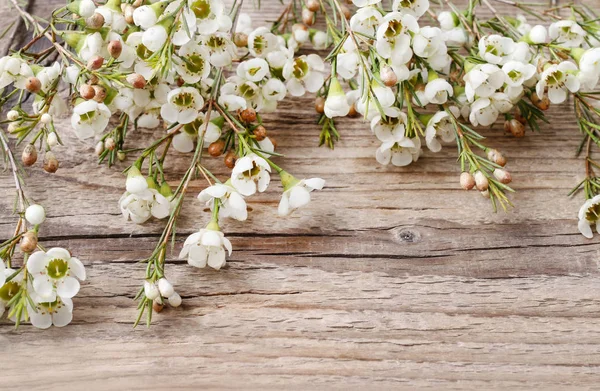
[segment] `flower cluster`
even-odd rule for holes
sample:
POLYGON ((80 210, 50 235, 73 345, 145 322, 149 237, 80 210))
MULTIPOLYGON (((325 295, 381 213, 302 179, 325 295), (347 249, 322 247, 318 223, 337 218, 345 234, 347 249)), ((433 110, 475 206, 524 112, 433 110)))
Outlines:
MULTIPOLYGON (((590 237, 600 186, 589 151, 592 144, 600 145, 600 111, 594 90, 600 78, 599 21, 585 9, 570 3, 571 18, 513 3, 546 22, 532 27, 524 16, 504 17, 487 2, 471 1, 463 12, 446 0, 447 8, 430 7, 429 0, 394 1, 385 5, 379 0, 352 0, 352 10, 340 0, 289 2, 272 26, 255 26, 238 1, 229 9, 222 0, 141 0, 73 1, 53 12, 49 21, 31 16, 14 0, 9 1, 34 30, 33 40, 23 48, 0 59, 0 104, 17 101, 6 113, 7 131, 23 146, 22 163, 32 167, 43 150, 43 169, 52 174, 60 168, 57 154, 62 142, 54 120, 70 111, 72 131, 81 139, 92 141, 99 161, 112 165, 128 161, 125 191, 118 203, 124 218, 140 225, 153 218, 167 221, 158 243, 148 258, 144 282, 137 293, 140 317, 160 311, 166 303, 178 308, 182 300, 166 277, 165 264, 169 242, 175 238, 181 209, 193 180, 206 182, 197 198, 210 207, 210 218, 185 240, 179 256, 195 267, 221 269, 234 249, 220 227, 228 217, 242 222, 248 218, 247 198, 267 190, 275 174, 281 180, 281 197, 277 212, 282 218, 310 203, 312 190, 321 190, 326 182, 321 178, 298 179, 277 160, 281 157, 266 114, 276 112, 282 99, 314 94, 321 142, 332 148, 340 135, 336 123, 340 117, 361 116, 379 143, 372 153, 379 164, 403 167, 455 143, 461 172, 458 181, 464 190, 476 189, 492 203, 493 208, 510 206, 511 176, 504 154, 489 146, 476 128, 491 127, 501 118, 505 131, 516 137, 524 137, 527 127, 537 131, 550 104, 561 104, 572 96, 586 147, 586 178, 575 189, 584 188, 588 200, 580 213, 580 231, 590 237), (184 155, 189 159, 183 175, 175 180, 168 163, 173 155, 184 155), (158 129, 154 139, 130 146, 130 135, 140 128, 158 129), (219 156, 230 171, 220 180, 212 171, 206 158, 219 156), (488 7, 494 16, 485 20, 476 14, 477 7, 488 7), (36 53, 36 41, 48 39, 50 47, 36 53), (31 111, 22 104, 31 96, 31 111), (325 30, 315 28, 323 18, 325 30), (57 61, 47 60, 54 51, 57 61), (69 96, 60 93, 66 85, 69 96)), ((63 249, 37 250, 37 230, 23 232, 21 223, 14 239, 4 244, 2 269, 10 285, 2 294, 18 322, 24 314, 37 326, 62 325, 71 320, 72 299, 85 275, 82 264, 63 249), (12 270, 10 264, 16 243, 26 247, 23 268, 12 270), (35 237, 35 245, 23 245, 35 237)), ((2 150, 12 158, 12 149, 2 137, 2 150)), ((22 179, 17 180, 18 194, 22 195, 22 179)), ((21 216, 27 204, 21 196, 21 216)), ((25 215, 34 227, 40 225, 25 215)))

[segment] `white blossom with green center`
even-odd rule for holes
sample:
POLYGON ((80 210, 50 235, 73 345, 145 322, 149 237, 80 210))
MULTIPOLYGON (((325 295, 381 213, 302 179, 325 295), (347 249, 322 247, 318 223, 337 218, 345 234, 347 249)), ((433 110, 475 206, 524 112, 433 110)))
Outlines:
POLYGON ((231 174, 231 183, 242 195, 249 196, 256 193, 256 191, 263 192, 266 190, 270 182, 270 174, 271 168, 268 162, 261 157, 253 153, 251 153, 237 160, 231 174))
POLYGON ((399 141, 391 141, 385 142, 376 150, 376 159, 380 164, 387 165, 391 162, 394 166, 404 166, 408 165, 414 161, 417 161, 421 151, 421 141, 419 137, 416 137, 411 139, 405 138, 399 141))
POLYGON ((78 292, 80 288, 79 280, 85 280, 86 276, 85 268, 79 259, 72 257, 68 250, 61 248, 51 248, 47 252, 41 251, 34 252, 28 259, 27 264, 27 270, 33 277, 33 281, 32 285, 40 300, 46 302, 54 302, 58 297, 66 299, 74 297, 78 292))
POLYGON ((504 64, 509 61, 510 57, 515 50, 515 42, 510 38, 495 34, 483 37, 478 44, 479 56, 491 64, 504 64))
POLYGON ((178 73, 186 83, 193 84, 201 80, 205 80, 209 76, 211 68, 210 65, 210 54, 207 48, 199 45, 194 42, 189 42, 189 43, 181 47, 178 52, 179 57, 176 66, 178 73))
POLYGON ((429 0, 394 0, 392 7, 393 11, 398 11, 407 14, 409 14, 418 18, 424 14, 429 8, 429 0))
POLYGON ((171 123, 187 124, 195 120, 198 116, 198 114, 204 105, 204 100, 197 89, 193 87, 182 87, 171 91, 167 96, 167 101, 161 108, 161 115, 163 119, 171 123))
POLYGON ((58 297, 53 301, 46 301, 34 294, 32 298, 35 304, 35 308, 32 308, 30 303, 28 306, 28 312, 30 320, 33 326, 42 329, 46 329, 53 325, 57 327, 63 327, 67 325, 71 322, 73 317, 72 313, 73 307, 73 303, 70 298, 62 297, 58 297))
POLYGON ((87 100, 75 106, 71 120, 71 124, 76 134, 81 140, 101 134, 107 126, 111 116, 111 112, 105 104, 97 102, 93 100, 87 100))
POLYGON ((304 55, 298 57, 294 60, 286 63, 283 69, 283 76, 286 80, 286 86, 289 92, 294 96, 302 96, 306 91, 314 93, 320 89, 324 82, 324 75, 323 77, 324 65, 323 60, 316 54, 304 55))
POLYGON ((410 61, 413 53, 410 47, 411 39, 409 32, 416 33, 419 29, 418 23, 414 16, 407 14, 402 14, 398 12, 394 12, 386 15, 383 19, 382 23, 377 30, 377 36, 376 47, 378 52, 383 58, 390 59, 393 65, 403 65, 410 61))
MULTIPOLYGON (((438 152, 443 148, 439 140, 439 139, 447 143, 455 140, 455 135, 454 126, 449 115, 446 111, 439 111, 432 116, 427 122, 425 134, 426 146, 433 152, 438 152)), ((455 117, 459 117, 460 115, 459 109, 455 106, 451 106, 450 109, 452 113, 455 117)))
POLYGON ((564 61, 559 64, 548 65, 543 72, 536 86, 536 93, 540 98, 544 96, 547 88, 548 93, 548 97, 552 103, 556 104, 563 103, 567 98, 569 92, 574 93, 578 91, 580 87, 580 81, 577 76, 578 70, 577 65, 571 62, 564 61))
POLYGON ((591 199, 586 200, 580 209, 578 215, 579 220, 578 225, 578 229, 584 236, 588 238, 592 238, 593 236, 592 226, 596 227, 596 232, 600 232, 600 195, 597 195, 591 199))
POLYGON ((207 227, 189 236, 184 243, 182 250, 179 255, 179 259, 187 259, 189 265, 200 268, 206 267, 207 265, 214 269, 219 269, 225 265, 226 261, 226 250, 231 256, 232 250, 232 246, 230 242, 219 229, 217 223, 211 222, 207 227))

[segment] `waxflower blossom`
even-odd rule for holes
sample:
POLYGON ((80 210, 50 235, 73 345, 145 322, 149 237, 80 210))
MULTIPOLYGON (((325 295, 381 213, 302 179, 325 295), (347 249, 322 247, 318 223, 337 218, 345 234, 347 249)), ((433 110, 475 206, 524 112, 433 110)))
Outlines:
POLYGON ((324 69, 324 65, 322 59, 317 55, 311 54, 309 55, 304 55, 297 58, 292 62, 287 62, 283 69, 283 76, 287 81, 286 86, 291 95, 296 96, 304 95, 305 91, 312 92, 316 92, 323 85, 324 79, 322 72, 324 69))
POLYGON ((386 141, 376 150, 376 160, 383 165, 387 165, 391 162, 395 166, 404 166, 408 165, 414 161, 418 160, 421 146, 420 138, 417 137, 413 138, 406 138, 396 141, 386 141))
POLYGON ((510 55, 515 51, 515 42, 510 38, 494 34, 495 35, 484 36, 479 42, 478 47, 480 56, 490 64, 504 64, 510 59, 510 55))
POLYGON ((215 202, 219 201, 219 217, 225 218, 230 217, 239 221, 242 221, 246 220, 248 215, 246 203, 243 196, 231 185, 231 181, 229 180, 224 184, 215 184, 201 191, 197 198, 211 207, 213 211, 215 207, 215 202))
POLYGON ((243 157, 236 162, 231 174, 231 182, 234 188, 241 194, 245 196, 249 196, 257 192, 255 191, 264 192, 267 188, 270 181, 270 174, 271 168, 268 162, 263 158, 255 154, 250 154, 243 157))
POLYGON ((545 89, 548 88, 548 97, 552 103, 558 104, 563 102, 566 100, 568 91, 574 93, 578 91, 580 87, 580 80, 576 77, 577 67, 574 63, 564 61, 559 64, 549 65, 544 71, 540 77, 540 79, 536 86, 536 91, 539 97, 544 96, 545 89))
POLYGON ((83 281, 86 277, 85 269, 82 263, 78 258, 72 257, 68 250, 61 248, 52 248, 47 251, 37 251, 30 256, 27 261, 27 271, 33 275, 33 288, 42 301, 51 303, 56 301, 57 297, 64 299, 69 299, 75 296, 78 292, 80 288, 79 280, 83 281))
POLYGON ((578 215, 579 220, 578 227, 581 234, 587 238, 592 238, 593 236, 592 226, 595 226, 597 232, 600 232, 600 195, 596 195, 596 196, 590 199, 586 200, 580 209, 578 215))
POLYGON ((484 64, 475 66, 464 76, 465 84, 465 91, 467 98, 472 103, 476 96, 481 98, 485 98, 489 97, 497 91, 505 82, 506 77, 500 68, 493 64, 484 64))
MULTIPOLYGON (((433 152, 438 152, 443 148, 439 140, 440 139, 446 143, 455 140, 455 130, 454 125, 450 116, 447 111, 439 111, 432 116, 427 123, 425 133, 426 146, 433 152)), ((451 106, 450 109, 453 116, 458 117, 460 113, 456 106, 451 106)))
POLYGON ((298 180, 290 174, 284 171, 283 170, 280 174, 284 191, 278 207, 278 212, 280 216, 286 216, 292 213, 293 211, 306 205, 310 202, 311 198, 310 193, 314 190, 320 190, 325 186, 325 181, 320 178, 315 178, 298 180))
POLYGON ((75 106, 71 120, 71 124, 77 136, 81 139, 92 137, 98 135, 104 131, 110 119, 111 113, 106 105, 92 100, 87 100, 75 106))
POLYGON ((587 34, 583 28, 574 20, 561 20, 551 24, 548 30, 549 36, 551 40, 555 41, 563 46, 570 47, 576 47, 582 44, 587 34))
POLYGON ((187 259, 188 264, 195 267, 202 268, 208 266, 217 270, 224 266, 226 262, 226 250, 229 256, 232 254, 232 247, 230 242, 220 230, 216 223, 211 222, 207 227, 191 235, 187 238, 179 255, 180 259, 187 259))
POLYGON ((53 325, 56 327, 63 327, 69 324, 73 318, 73 303, 71 298, 63 297, 58 297, 53 301, 46 301, 34 294, 32 299, 35 304, 35 309, 28 303, 28 313, 30 318, 31 324, 35 327, 42 329, 46 329, 53 325))
POLYGON ((325 111, 325 115, 330 118, 337 117, 342 117, 347 115, 350 109, 350 105, 348 104, 346 96, 337 78, 334 77, 331 82, 328 95, 326 100, 324 109, 325 111))
POLYGON ((191 122, 197 118, 200 110, 204 104, 204 100, 196 88, 188 87, 183 87, 170 91, 167 96, 167 102, 161 108, 161 116, 166 120, 170 122, 177 122, 181 124, 186 124, 191 122))

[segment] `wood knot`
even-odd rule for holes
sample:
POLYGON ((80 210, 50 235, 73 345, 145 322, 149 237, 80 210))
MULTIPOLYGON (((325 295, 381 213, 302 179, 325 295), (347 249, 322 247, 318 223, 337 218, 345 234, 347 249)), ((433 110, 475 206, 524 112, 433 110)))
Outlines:
POLYGON ((421 236, 418 232, 413 230, 414 229, 407 228, 403 228, 397 233, 397 237, 403 242, 412 243, 418 242, 421 240, 421 236))

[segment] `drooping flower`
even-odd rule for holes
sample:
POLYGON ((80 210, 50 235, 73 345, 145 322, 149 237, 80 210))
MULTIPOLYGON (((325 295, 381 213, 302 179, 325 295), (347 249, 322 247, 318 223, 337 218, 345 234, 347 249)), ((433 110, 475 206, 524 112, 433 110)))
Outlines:
POLYGON ((597 232, 600 232, 600 195, 597 195, 591 199, 586 200, 580 209, 578 215, 579 220, 578 224, 578 228, 582 235, 583 235, 587 238, 592 238, 593 236, 592 226, 595 226, 597 232))
POLYGON ((469 118, 470 122, 475 126, 491 126, 497 119, 499 114, 508 112, 513 107, 509 97, 503 93, 496 93, 487 98, 478 98, 471 106, 471 112, 469 118))
POLYGON ((271 168, 268 162, 258 155, 252 153, 245 156, 236 161, 235 167, 233 168, 231 176, 231 182, 232 184, 238 192, 245 196, 249 196, 257 192, 255 191, 264 192, 267 188, 270 181, 270 174, 271 168))
MULTIPOLYGON (((427 147, 433 152, 438 152, 441 150, 442 146, 439 139, 446 143, 455 140, 455 128, 452 120, 449 114, 445 111, 439 111, 432 116, 426 124, 425 137, 427 147)), ((459 109, 455 106, 451 106, 450 109, 455 118, 460 115, 459 109)))
POLYGON ((38 251, 29 256, 27 263, 27 271, 33 275, 33 287, 42 302, 54 303, 58 297, 62 299, 69 299, 75 296, 79 292, 80 286, 79 280, 83 281, 86 277, 85 269, 82 263, 78 258, 72 257, 68 250, 59 247, 50 249, 46 252, 42 251, 38 251))
POLYGON ((418 160, 421 150, 421 142, 419 137, 410 138, 404 138, 398 141, 391 141, 385 142, 376 150, 376 159, 380 164, 387 165, 391 162, 394 166, 404 166, 408 165, 414 161, 418 160))
POLYGON ((246 203, 243 196, 232 186, 230 181, 228 181, 222 185, 221 183, 215 184, 201 191, 197 198, 211 207, 211 210, 214 210, 216 200, 218 200, 219 206, 219 216, 224 218, 229 217, 241 221, 247 220, 247 210, 246 203))
POLYGON ((399 141, 405 138, 405 125, 407 122, 407 118, 406 114, 396 107, 389 107, 384 110, 384 116, 378 114, 374 116, 370 123, 371 129, 378 139, 383 142, 395 141, 399 141))
POLYGON ((341 85, 336 77, 332 77, 328 93, 324 108, 325 115, 329 118, 338 117, 343 117, 347 115, 350 109, 350 105, 348 104, 346 96, 343 90, 341 85))
POLYGON ((311 198, 310 193, 314 190, 320 190, 325 186, 325 181, 320 178, 314 178, 298 180, 293 176, 285 171, 281 171, 280 173, 282 185, 284 189, 278 208, 278 212, 280 216, 286 216, 292 213, 293 211, 306 205, 310 202, 311 198))
POLYGON ((435 78, 427 83, 425 87, 424 95, 429 103, 436 104, 443 104, 447 101, 449 96, 453 96, 453 89, 449 82, 442 78, 435 78))

